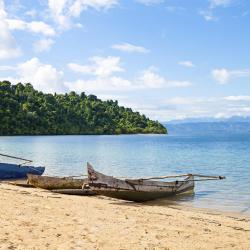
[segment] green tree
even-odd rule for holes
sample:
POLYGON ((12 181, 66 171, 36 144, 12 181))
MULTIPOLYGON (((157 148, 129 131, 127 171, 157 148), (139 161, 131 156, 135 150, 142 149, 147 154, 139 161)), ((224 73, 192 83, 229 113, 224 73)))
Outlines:
POLYGON ((34 135, 57 134, 122 134, 145 133, 152 133, 163 134, 167 133, 166 128, 157 121, 153 121, 138 112, 133 112, 132 109, 119 106, 117 101, 107 100, 109 101, 103 101, 99 99, 94 95, 86 95, 84 92, 79 95, 74 91, 64 94, 45 94, 34 89, 30 83, 24 84, 20 83, 13 85, 7 81, 2 81, 0 84, 0 135, 34 135))

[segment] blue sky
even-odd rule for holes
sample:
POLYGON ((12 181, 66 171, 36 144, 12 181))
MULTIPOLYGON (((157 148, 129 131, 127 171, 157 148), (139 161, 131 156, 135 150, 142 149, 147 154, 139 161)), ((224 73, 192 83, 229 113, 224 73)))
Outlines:
POLYGON ((41 0, 34 1, 18 0, 0 0, 0 80, 6 79, 14 82, 31 82, 35 88, 47 92, 67 92, 71 91, 91 93, 103 99, 117 99, 121 105, 128 106, 145 114, 151 118, 163 121, 193 117, 228 117, 236 115, 250 116, 250 2, 246 0, 131 0, 124 1, 114 0, 41 0))

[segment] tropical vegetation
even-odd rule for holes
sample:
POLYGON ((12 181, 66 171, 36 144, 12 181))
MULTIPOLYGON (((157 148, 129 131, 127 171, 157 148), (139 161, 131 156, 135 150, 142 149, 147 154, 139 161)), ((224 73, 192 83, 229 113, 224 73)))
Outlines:
POLYGON ((38 135, 93 134, 122 134, 151 133, 162 134, 167 133, 166 128, 157 121, 153 121, 138 112, 134 112, 131 108, 127 108, 118 105, 118 102, 111 100, 103 101, 99 99, 94 95, 87 95, 84 93, 78 94, 74 91, 64 94, 50 94, 35 90, 30 83, 25 84, 19 83, 15 85, 7 81, 0 81, 0 135, 38 135))

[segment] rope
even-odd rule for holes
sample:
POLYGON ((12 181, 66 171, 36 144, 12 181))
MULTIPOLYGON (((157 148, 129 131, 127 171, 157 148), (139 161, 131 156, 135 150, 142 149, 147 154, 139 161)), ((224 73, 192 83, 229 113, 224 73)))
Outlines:
MULTIPOLYGON (((19 167, 23 167, 21 166, 24 165, 24 164, 33 162, 34 161, 18 157, 8 155, 4 154, 1 154, 0 152, 0 156, 8 157, 9 158, 16 159, 24 161, 24 162, 18 165, 19 167)), ((37 173, 41 173, 42 172, 34 167, 30 166, 25 166, 33 170, 34 171, 39 172, 37 173)))
POLYGON ((22 160, 26 162, 32 162, 32 160, 30 160, 18 157, 8 155, 4 154, 1 154, 0 152, 0 156, 2 156, 15 159, 22 160))

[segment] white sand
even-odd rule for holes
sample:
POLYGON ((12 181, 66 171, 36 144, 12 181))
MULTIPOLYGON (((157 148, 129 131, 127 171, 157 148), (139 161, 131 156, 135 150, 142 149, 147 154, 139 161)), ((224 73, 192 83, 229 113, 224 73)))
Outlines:
POLYGON ((250 249, 250 218, 236 215, 222 214, 215 212, 203 211, 182 206, 161 206, 131 203, 97 196, 93 197, 70 196, 55 194, 39 189, 17 187, 5 184, 0 184, 0 249, 246 249, 250 249))

